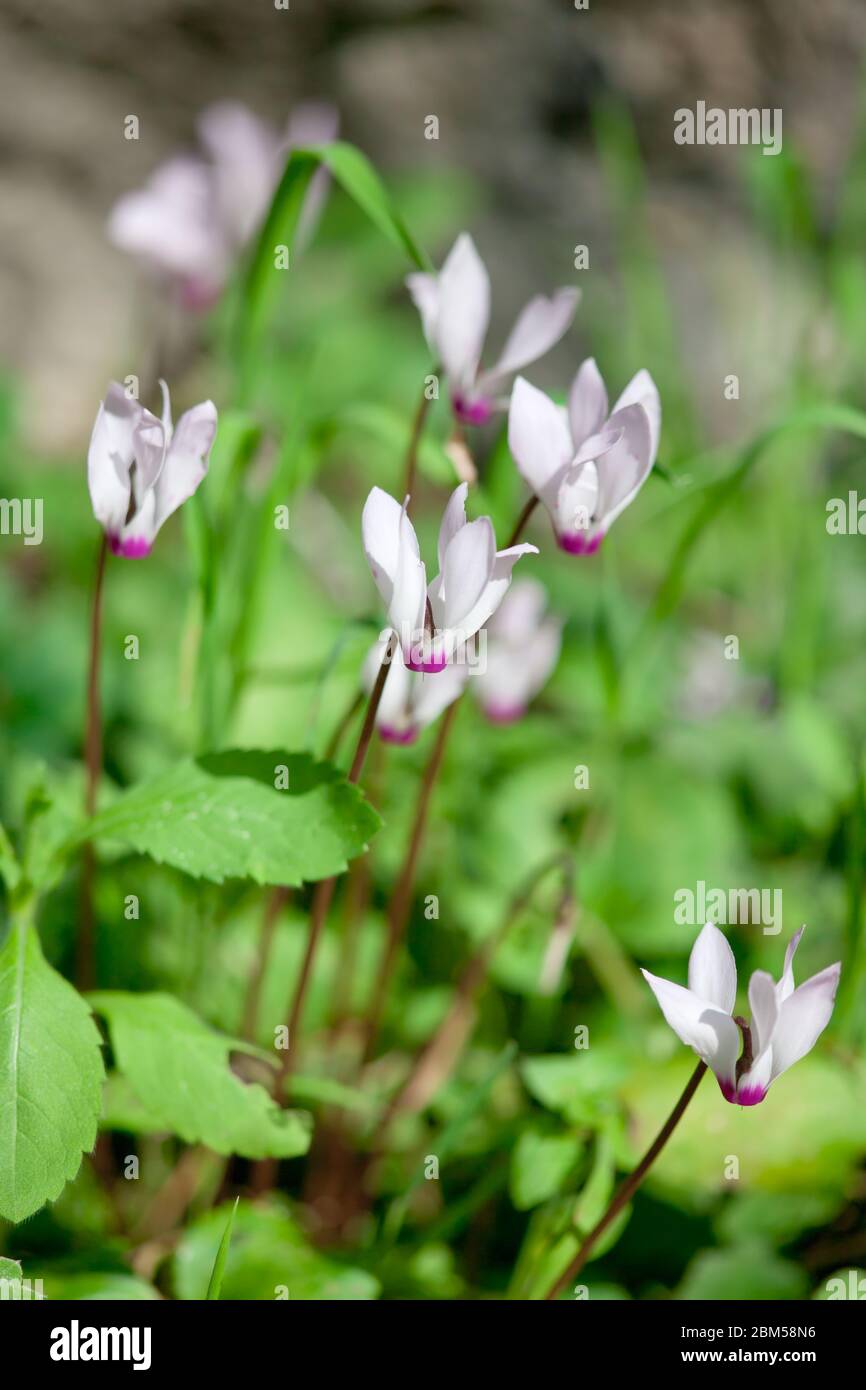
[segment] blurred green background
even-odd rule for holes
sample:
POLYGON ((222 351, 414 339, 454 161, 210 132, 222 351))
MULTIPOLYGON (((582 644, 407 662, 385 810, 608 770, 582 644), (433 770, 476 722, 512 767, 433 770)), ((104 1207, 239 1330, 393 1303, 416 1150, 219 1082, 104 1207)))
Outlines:
MULTIPOLYGON (((632 1207, 585 1274, 593 1298, 824 1298, 830 1275, 866 1265, 866 944, 863 919, 865 612, 862 536, 827 533, 827 502, 862 487, 866 404, 866 127, 861 116, 862 12, 842 4, 805 81, 801 48, 812 7, 732 6, 611 5, 578 15, 567 5, 383 5, 268 18, 276 56, 261 80, 271 119, 282 119, 279 81, 313 53, 319 93, 341 105, 345 129, 378 162, 400 214, 438 265, 459 230, 471 228, 494 279, 493 345, 531 291, 577 281, 584 294, 573 331, 529 377, 561 394, 584 356, 594 353, 614 394, 643 365, 656 377, 664 406, 660 467, 591 562, 557 553, 543 517, 533 519, 534 566, 566 628, 556 675, 520 725, 494 729, 464 701, 440 782, 373 1093, 387 1095, 445 1011, 459 970, 531 874, 564 850, 572 858, 579 909, 567 964, 551 991, 539 987, 560 885, 546 876, 495 958, 475 1028, 455 1074, 423 1115, 400 1121, 373 1207, 320 1256, 330 1218, 298 1161, 285 1167, 286 1210, 242 1206, 224 1297, 269 1298, 287 1261, 314 1298, 344 1264, 345 1296, 530 1297, 551 1282, 550 1246, 571 1223, 588 1230, 673 1105, 691 1065, 639 975, 639 965, 682 982, 696 929, 674 921, 674 893, 697 884, 782 890, 782 934, 744 923, 728 931, 740 971, 780 972, 786 939, 806 921, 797 979, 843 959, 836 1015, 818 1047, 750 1111, 726 1105, 709 1079, 632 1207), (783 108, 784 151, 674 147, 673 110, 696 101, 783 108), (749 11, 780 25, 778 51, 759 53, 749 11), (424 142, 423 115, 441 110, 443 140, 424 142), (439 1182, 420 1181, 419 1154, 440 1157, 439 1182), (374 96, 357 48, 388 81, 374 96), (573 271, 574 245, 589 245, 590 269, 573 271), (491 66, 465 52, 489 36, 491 66), (589 1050, 574 1050, 577 1026, 589 1027, 589 1050)), ((11 342, 0 408, 0 495, 44 498, 44 544, 0 538, 0 818, 15 827, 39 766, 59 802, 78 803, 89 592, 98 539, 86 492, 83 454, 104 376, 168 369, 179 407, 211 394, 222 419, 202 502, 171 520, 148 563, 111 563, 107 585, 104 672, 107 775, 122 787, 198 746, 326 749, 381 619, 359 540, 359 513, 371 484, 399 492, 409 422, 429 358, 401 280, 408 267, 343 193, 334 190, 312 247, 268 292, 267 321, 239 375, 234 329, 244 289, 240 275, 210 319, 185 323, 102 237, 103 210, 186 132, 193 90, 177 110, 150 74, 173 41, 167 18, 148 69, 107 70, 95 11, 69 6, 71 33, 100 72, 101 132, 122 108, 158 111, 158 138, 89 192, 81 266, 63 257, 71 298, 36 315, 43 342, 11 342), (74 428, 53 408, 44 370, 62 319, 64 365, 53 369, 59 400, 75 395, 74 428), (213 592, 202 575, 201 517, 220 539, 213 592), (292 508, 288 533, 270 525, 274 499, 292 508), (113 319, 98 269, 122 287, 113 319), (99 305, 92 322, 69 307, 81 295, 99 305), (138 663, 123 660, 126 635, 140 638, 138 663)), ((139 859, 120 858, 99 876, 98 970, 102 988, 173 990, 226 1033, 238 1031, 262 912, 258 889, 205 887, 139 859), (124 922, 116 903, 132 892, 145 904, 140 922, 124 922)), ((5 1238, 5 1251, 45 1274, 48 1296, 146 1296, 150 1286, 195 1298, 224 1218, 200 1203, 174 1251, 135 1277, 87 1167, 57 1204, 5 1238)), ((369 855, 353 1002, 363 1004, 431 730, 411 749, 377 749, 365 783, 386 822, 369 855)), ((469 439, 481 477, 469 506, 507 530, 524 497, 498 421, 469 439)), ((311 1074, 332 1075, 323 1044, 345 942, 344 883, 317 964, 308 1017, 311 1074)), ((430 546, 454 475, 443 447, 451 428, 444 399, 432 411, 415 514, 423 545, 430 546)), ((306 936, 303 896, 281 921, 258 1023, 263 1044, 282 1017, 306 936)), ((70 971, 78 884, 70 874, 45 903, 41 927, 50 960, 70 971)), ((197 35, 202 100, 255 86, 255 51, 231 83, 218 41, 211 58, 197 35)), ((168 1172, 176 1144, 142 1140, 152 1173, 168 1172)), ((240 8, 217 5, 211 20, 220 35, 240 33, 240 8)), ((75 158, 95 167, 98 145, 82 135, 75 158)), ((131 1125, 120 1115, 114 1141, 127 1153, 131 1125)))

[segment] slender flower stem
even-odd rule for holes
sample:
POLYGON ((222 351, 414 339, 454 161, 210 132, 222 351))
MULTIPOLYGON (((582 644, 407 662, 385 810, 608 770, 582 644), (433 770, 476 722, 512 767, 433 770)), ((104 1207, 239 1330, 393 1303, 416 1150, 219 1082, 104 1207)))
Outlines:
POLYGON ((539 500, 537 495, 533 494, 527 501, 525 505, 517 519, 511 535, 507 543, 506 548, 510 548, 517 543, 525 527, 536 508, 539 500))
MULTIPOLYGON (((381 1024, 385 1001, 398 950, 403 937, 410 909, 415 876, 432 794, 443 760, 446 746, 457 711, 464 697, 462 694, 447 710, 440 724, 436 741, 424 773, 407 850, 388 911, 386 942, 365 1028, 362 1067, 370 1060, 381 1024)), ((516 521, 508 546, 516 544, 538 501, 534 495, 527 502, 516 521)))
MULTIPOLYGON (((427 415, 431 404, 431 399, 427 394, 426 379, 425 386, 413 418, 405 459, 405 467, 403 496, 410 496, 414 493, 419 447, 427 415)), ((427 376, 437 376, 440 369, 436 364, 427 376)))
MULTIPOLYGON (((297 1054, 296 1041, 302 1018, 316 950, 336 885, 336 876, 318 882, 314 890, 311 907, 310 924, 305 954, 288 1018, 288 1045, 283 1052, 278 1079, 279 1095, 284 1096, 286 1082, 297 1054)), ((349 783, 356 784, 360 777, 372 737, 377 713, 388 674, 396 637, 392 634, 385 651, 366 711, 348 778, 349 783)))
MULTIPOLYGON (((108 550, 107 539, 104 532, 101 537, 94 582, 90 630, 90 649, 87 688, 84 752, 86 772, 85 793, 85 814, 89 819, 95 813, 102 766, 102 729, 100 691, 101 640, 104 580, 108 550)), ((87 840, 83 851, 80 902, 80 915, 76 957, 76 979, 81 991, 92 989, 95 982, 93 885, 95 857, 92 841, 87 840)))
POLYGON ((433 792, 443 760, 446 746, 460 701, 458 700, 447 709, 440 723, 435 743, 423 775, 407 850, 388 910, 385 944, 365 1026, 362 1065, 370 1059, 381 1024, 386 996, 409 914, 416 871, 433 792))
POLYGON ((707 1069, 706 1064, 701 1060, 667 1120, 645 1155, 617 1192, 603 1217, 586 1237, 574 1259, 545 1296, 546 1301, 556 1299, 566 1285, 582 1270, 598 1240, 627 1204, 644 1179, 650 1168, 667 1142, 683 1115, 707 1069))
POLYGON ((390 1127, 397 1115, 407 1110, 414 1112, 423 1109, 440 1089, 451 1073, 472 1026, 475 1002, 486 980, 494 955, 532 900, 538 886, 551 871, 558 869, 564 876, 565 882, 557 913, 559 919, 565 899, 571 896, 572 861, 569 853, 557 853, 539 866, 511 898, 499 924, 470 959, 461 976, 451 1006, 433 1036, 420 1052, 404 1084, 395 1094, 380 1119, 370 1143, 370 1149, 374 1155, 381 1150, 390 1127))

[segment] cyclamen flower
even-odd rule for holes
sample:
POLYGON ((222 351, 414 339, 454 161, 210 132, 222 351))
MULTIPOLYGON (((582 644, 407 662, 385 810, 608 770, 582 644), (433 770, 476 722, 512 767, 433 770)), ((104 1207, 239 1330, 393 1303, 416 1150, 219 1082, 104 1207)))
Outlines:
POLYGON ((554 616, 545 616, 547 597, 544 587, 534 579, 522 579, 513 584, 487 629, 486 664, 473 676, 472 689, 487 717, 497 723, 513 722, 522 716, 530 702, 545 684, 557 663, 561 646, 562 623, 554 616))
MULTIPOLYGON (((383 740, 397 744, 411 744, 422 730, 430 724, 463 693, 468 677, 468 667, 453 664, 434 677, 409 670, 404 663, 400 649, 396 647, 392 656, 376 717, 376 725, 383 740)), ((372 692, 390 636, 386 634, 372 647, 365 660, 362 672, 362 685, 368 694, 372 692)))
POLYGON ((574 316, 581 292, 574 288, 560 288, 550 298, 539 294, 528 303, 519 316, 494 367, 480 373, 479 365, 490 316, 490 278, 471 237, 465 233, 459 236, 438 274, 415 273, 407 277, 407 287, 420 314, 427 343, 450 381, 453 409, 459 420, 475 426, 485 423, 496 409, 507 409, 508 400, 498 397, 510 375, 538 359, 563 337, 574 316))
POLYGON ((777 982, 765 971, 753 972, 748 990, 752 1016, 750 1024, 732 1015, 738 985, 734 956, 725 935, 714 924, 706 924, 699 935, 690 954, 687 988, 642 971, 672 1029, 714 1072, 725 1100, 748 1107, 763 1101, 770 1083, 809 1052, 831 1018, 841 967, 840 962, 830 966, 795 989, 792 960, 805 928, 799 929, 787 947, 782 978, 777 982), (744 1047, 740 1056, 740 1034, 744 1047))
POLYGON ((560 548, 572 554, 594 554, 615 519, 632 502, 652 469, 657 453, 661 422, 661 407, 657 389, 647 370, 638 371, 623 391, 609 415, 606 388, 593 358, 582 363, 570 390, 567 408, 562 408, 523 378, 518 378, 513 388, 508 427, 509 444, 519 471, 548 510, 560 548))
POLYGON ((165 520, 195 492, 206 473, 217 426, 216 406, 208 400, 183 413, 175 429, 172 425, 168 387, 162 380, 163 414, 160 420, 115 382, 110 385, 96 416, 88 454, 88 483, 94 514, 106 533, 112 553, 135 559, 148 555, 156 535, 165 520))
MULTIPOLYGON (((185 306, 205 310, 217 300, 240 250, 260 226, 275 190, 287 151, 294 147, 327 143, 337 136, 337 114, 333 108, 313 102, 295 109, 282 136, 238 102, 220 102, 205 109, 197 125, 204 155, 177 155, 158 167, 145 187, 121 197, 109 216, 109 236, 118 247, 139 256, 176 286, 185 306)), ((310 183, 302 215, 301 236, 318 211, 327 186, 328 172, 320 168, 310 183)))
POLYGON ((480 630, 496 610, 510 585, 514 563, 524 554, 537 553, 537 548, 525 543, 497 552, 493 524, 488 516, 467 522, 464 508, 469 485, 462 483, 453 492, 443 515, 438 542, 439 576, 428 585, 417 537, 407 511, 408 497, 402 507, 393 497, 374 486, 365 503, 362 520, 363 544, 372 575, 387 609, 389 621, 398 634, 405 664, 410 670, 436 674, 454 660, 457 649, 480 630))

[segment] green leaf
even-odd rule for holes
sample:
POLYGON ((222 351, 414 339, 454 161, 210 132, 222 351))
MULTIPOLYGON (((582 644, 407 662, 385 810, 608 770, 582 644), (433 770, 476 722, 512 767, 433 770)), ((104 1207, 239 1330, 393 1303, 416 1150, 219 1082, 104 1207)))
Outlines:
POLYGON ((4 828, 0 824, 0 875, 10 893, 16 888, 20 880, 20 870, 12 844, 4 828))
POLYGON ((42 1280, 46 1299, 55 1301, 158 1301, 161 1296, 153 1285, 131 1274, 112 1271, 70 1270, 47 1266, 39 1271, 39 1276, 42 1280))
MULTIPOLYGON (((333 1260, 311 1247, 286 1207, 275 1199, 264 1205, 241 1200, 237 1205, 234 1233, 225 1263, 222 1293, 225 1300, 263 1301, 276 1299, 303 1300, 370 1300, 378 1295, 378 1282, 368 1271, 333 1260)), ((214 1244, 224 1229, 229 1206, 225 1205, 202 1216, 185 1231, 177 1247, 173 1264, 173 1287, 180 1300, 199 1300, 206 1286, 213 1257, 214 1244)))
POLYGON ((16 916, 0 953, 0 1205, 0 1215, 17 1223, 38 1210, 45 1202, 55 1199, 80 1166, 82 1154, 94 1148, 104 1072, 99 1034, 84 999, 46 962, 28 911, 16 916))
POLYGON ((285 273, 275 267, 275 248, 282 245, 293 246, 306 195, 313 177, 320 165, 327 167, 335 180, 382 233, 417 270, 431 270, 430 261, 410 234, 374 168, 361 152, 349 144, 337 142, 327 146, 292 150, 273 199, 248 268, 243 287, 239 325, 239 347, 242 360, 247 358, 250 345, 261 330, 269 295, 285 273))
POLYGON ((575 1165, 583 1146, 577 1137, 568 1133, 550 1132, 536 1126, 523 1129, 512 1153, 509 1185, 513 1204, 517 1210, 526 1211, 556 1194, 575 1165))
POLYGON ((260 1084, 245 1084, 228 1066, 232 1051, 261 1056, 257 1049, 206 1027, 185 1005, 168 995, 98 992, 90 997, 95 1011, 107 1019, 118 1070, 123 1073, 148 1115, 162 1120, 162 1127, 189 1143, 200 1142, 222 1155, 238 1154, 250 1158, 298 1156, 308 1150, 311 1134, 311 1118, 304 1112, 282 1110, 260 1084))
POLYGON ((362 852, 381 823, 376 811, 336 768, 304 754, 257 751, 228 751, 185 761, 126 792, 85 827, 78 836, 124 841, 137 851, 195 877, 221 883, 227 878, 252 879, 261 884, 292 886, 344 872, 350 859, 362 852), (276 791, 277 769, 287 769, 288 788, 276 791))
POLYGON ((23 1272, 21 1264, 17 1261, 4 1257, 0 1256, 0 1281, 6 1280, 20 1283, 23 1278, 23 1272))
POLYGON ((236 1198, 229 1215, 220 1243, 209 1282, 206 1297, 209 1302, 219 1300, 223 1277, 228 1253, 231 1241, 231 1236, 239 1199, 236 1198))
POLYGON ((725 1301, 801 1300, 807 1295, 807 1277, 805 1271, 792 1262, 784 1260, 758 1242, 749 1242, 731 1249, 702 1251, 691 1263, 675 1296, 677 1300, 725 1301))

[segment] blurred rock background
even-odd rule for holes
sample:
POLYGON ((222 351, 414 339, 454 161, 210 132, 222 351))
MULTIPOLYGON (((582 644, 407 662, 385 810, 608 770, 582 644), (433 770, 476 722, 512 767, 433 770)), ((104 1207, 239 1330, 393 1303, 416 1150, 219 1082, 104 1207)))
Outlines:
MULTIPOLYGON (((28 435, 40 448, 79 448, 108 376, 122 374, 150 331, 147 283, 134 264, 107 244, 103 224, 114 198, 141 183, 163 157, 193 141, 195 115, 206 103, 236 97, 278 125, 297 99, 324 95, 340 107, 343 131, 387 171, 444 164, 484 183, 489 201, 474 231, 496 279, 508 286, 497 297, 498 332, 532 290, 571 279, 573 245, 590 245, 593 273, 615 264, 606 199, 593 137, 592 109, 608 93, 623 101, 632 114, 648 173, 648 215, 688 360, 698 360, 697 400, 722 429, 720 380, 729 370, 746 374, 756 411, 784 367, 785 347, 811 321, 808 295, 754 232, 744 202, 739 149, 675 146, 672 113, 703 98, 709 105, 782 107, 785 139, 796 147, 820 189, 820 215, 831 213, 859 112, 866 6, 859 0, 593 0, 584 12, 567 0, 295 0, 284 11, 269 0, 111 0, 2 0, 0 10, 0 340, 3 367, 22 379, 28 435), (424 118, 434 113, 440 120, 439 142, 424 140, 424 118), (124 140, 124 117, 139 116, 140 141, 124 140)), ((559 350, 566 372, 574 359, 574 346, 559 350)))

